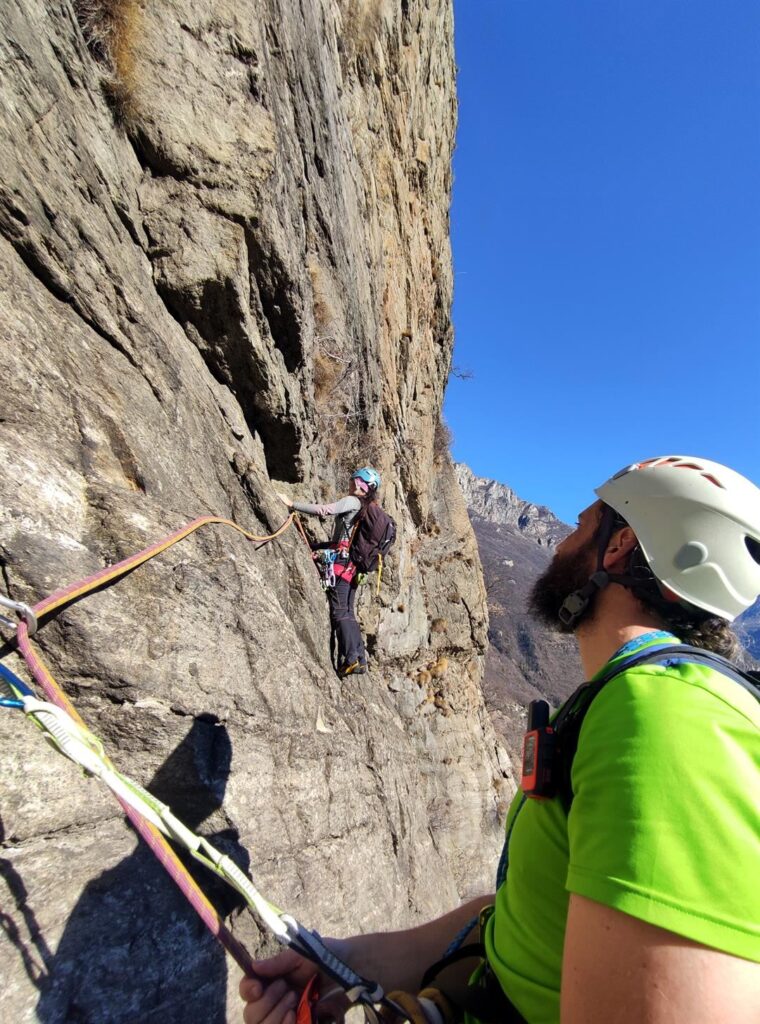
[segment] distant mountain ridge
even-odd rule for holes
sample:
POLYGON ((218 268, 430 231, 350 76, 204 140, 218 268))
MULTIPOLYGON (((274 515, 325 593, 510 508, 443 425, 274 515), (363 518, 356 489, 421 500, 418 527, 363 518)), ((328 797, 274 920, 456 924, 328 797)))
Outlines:
POLYGON ((522 499, 508 486, 493 480, 476 476, 467 465, 460 463, 454 466, 470 514, 497 525, 509 526, 525 536, 532 537, 541 545, 552 546, 570 532, 570 528, 555 516, 549 508, 522 499))

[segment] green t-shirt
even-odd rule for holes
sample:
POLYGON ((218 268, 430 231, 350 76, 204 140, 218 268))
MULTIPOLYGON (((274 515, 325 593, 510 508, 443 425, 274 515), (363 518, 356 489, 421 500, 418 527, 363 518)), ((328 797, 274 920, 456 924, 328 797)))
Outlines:
MULTIPOLYGON (((627 670, 605 686, 593 702, 582 725, 572 772, 574 801, 568 818, 559 799, 537 802, 517 793, 508 815, 509 868, 484 935, 488 959, 505 992, 531 1024, 558 1022, 561 969, 569 893, 576 893, 703 944, 746 959, 760 961, 760 703, 735 682, 707 666, 683 663, 673 667, 651 664, 627 670)), ((637 650, 664 640, 660 637, 621 649, 609 664, 637 650)))

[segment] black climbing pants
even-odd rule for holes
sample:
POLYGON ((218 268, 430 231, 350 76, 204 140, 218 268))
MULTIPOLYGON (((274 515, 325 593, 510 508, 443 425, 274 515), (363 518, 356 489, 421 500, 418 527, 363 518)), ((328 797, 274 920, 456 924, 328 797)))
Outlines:
POLYGON ((349 582, 339 576, 335 582, 335 586, 327 589, 331 625, 337 644, 337 670, 357 662, 366 663, 366 653, 360 628, 355 616, 355 604, 357 588, 355 579, 349 582))

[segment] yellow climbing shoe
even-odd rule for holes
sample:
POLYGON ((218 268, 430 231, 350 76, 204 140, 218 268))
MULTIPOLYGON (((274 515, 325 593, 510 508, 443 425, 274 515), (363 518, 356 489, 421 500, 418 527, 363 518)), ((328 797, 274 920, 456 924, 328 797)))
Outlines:
POLYGON ((367 671, 367 665, 358 660, 351 664, 340 668, 339 675, 342 677, 355 674, 365 674, 367 671))

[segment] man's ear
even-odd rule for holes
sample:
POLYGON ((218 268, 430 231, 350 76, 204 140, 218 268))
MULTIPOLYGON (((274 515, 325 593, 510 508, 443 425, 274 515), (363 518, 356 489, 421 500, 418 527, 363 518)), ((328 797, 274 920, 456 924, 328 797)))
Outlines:
POLYGON ((608 543, 603 560, 603 567, 607 572, 620 573, 625 571, 630 554, 636 547, 638 543, 637 537, 629 525, 614 532, 608 543))

